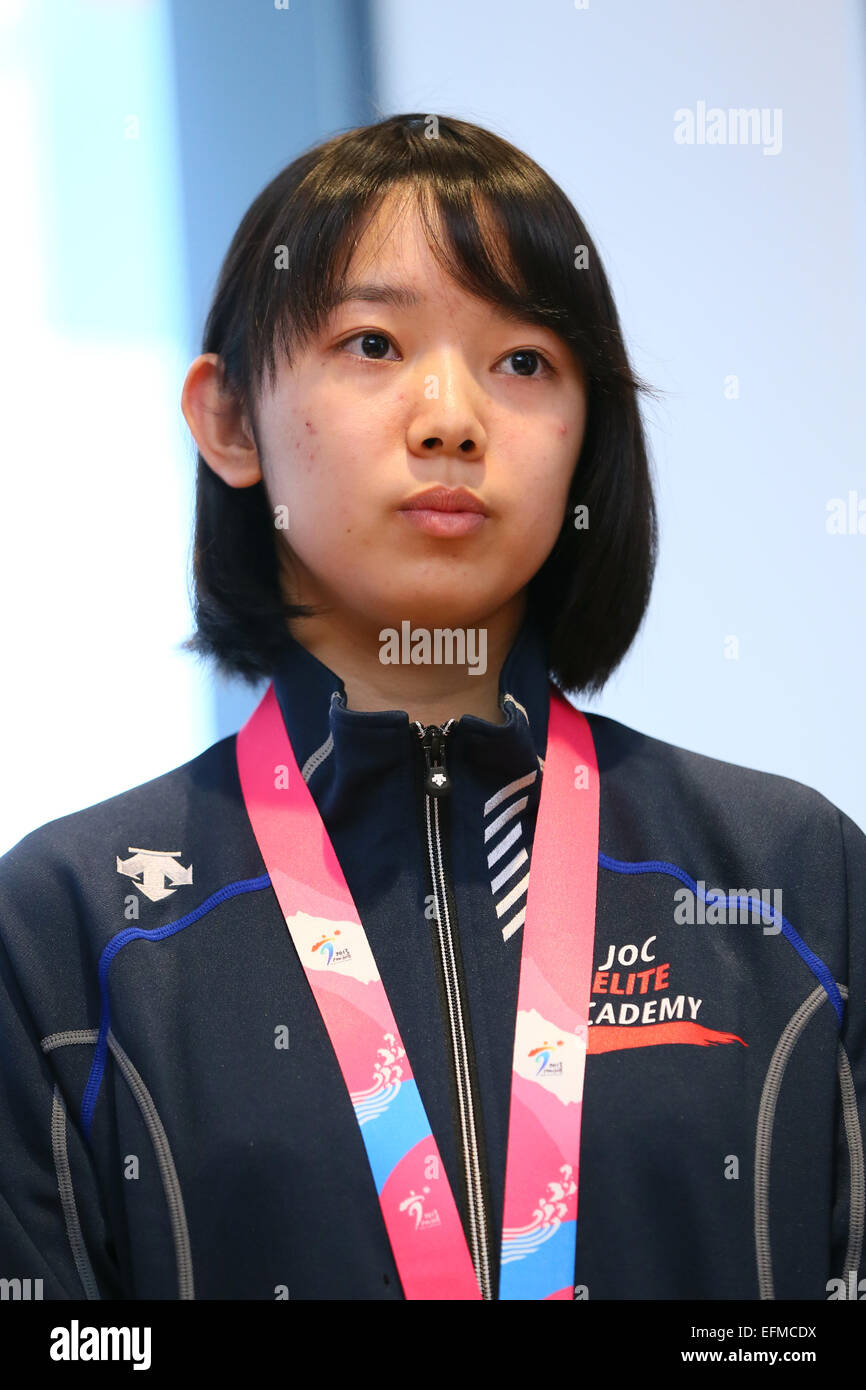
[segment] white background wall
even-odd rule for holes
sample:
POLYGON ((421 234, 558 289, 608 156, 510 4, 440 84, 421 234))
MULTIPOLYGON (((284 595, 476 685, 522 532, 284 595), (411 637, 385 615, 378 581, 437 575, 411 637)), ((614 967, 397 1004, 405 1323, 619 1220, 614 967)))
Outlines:
MULTIPOLYGON (((866 827, 864 732, 866 535, 828 535, 826 503, 853 490, 866 502, 864 371, 866 364, 866 119, 864 10, 859 0, 656 0, 592 0, 585 10, 566 0, 372 0, 373 38, 361 55, 373 68, 374 118, 401 111, 449 113, 490 126, 536 157, 577 204, 606 264, 637 370, 667 394, 648 414, 661 511, 661 558, 649 619, 633 651, 596 706, 625 723, 684 746, 813 784, 866 827), (782 108, 782 149, 675 144, 673 111, 697 106, 782 108), (724 396, 728 375, 739 377, 739 399, 724 396), (728 636, 739 639, 739 659, 724 658, 728 636)), ((349 27, 334 0, 292 0, 288 12, 235 0, 63 0, 0 0, 0 176, 7 206, 0 224, 0 390, 4 404, 0 534, 3 675, 0 852, 36 826, 185 762, 243 719, 255 697, 243 686, 226 695, 208 670, 176 650, 191 628, 186 587, 194 454, 179 407, 180 384, 200 337, 203 291, 252 195, 304 144, 359 120, 346 102, 349 27), (274 76, 293 60, 304 72, 292 82, 274 76)))
POLYGON ((364 0, 292 0, 289 10, 247 0, 0 0, 0 306, 0 396, 3 406, 3 466, 0 484, 0 577, 3 671, 0 699, 3 793, 0 802, 0 854, 36 826, 138 784, 191 758, 240 724, 254 703, 249 687, 221 681, 213 670, 177 649, 193 628, 186 583, 191 547, 195 449, 179 406, 188 363, 196 356, 216 275, 238 221, 256 194, 300 149, 335 129, 371 119, 364 0))
POLYGON ((593 707, 649 734, 713 756, 789 776, 816 787, 866 827, 866 215, 866 40, 862 2, 792 0, 593 0, 582 10, 569 1, 462 0, 374 0, 381 111, 451 114, 490 127, 532 155, 562 186, 582 215, 606 265, 636 368, 667 395, 646 414, 658 480, 661 523, 660 560, 649 618, 626 662, 593 707), (782 109, 782 147, 774 156, 755 146, 676 144, 674 111, 706 107, 782 109), (828 535, 827 502, 853 490, 864 505, 863 534, 828 535), (728 375, 739 378, 739 399, 724 395, 728 375), (725 658, 726 638, 738 638, 739 659, 725 658))
POLYGON ((187 328, 172 85, 164 6, 0 2, 0 181, 5 201, 0 226, 0 383, 3 429, 0 493, 0 593, 2 597, 2 796, 0 800, 0 850, 43 822, 131 786, 188 758, 209 728, 209 695, 193 663, 173 650, 188 631, 186 568, 192 478, 177 397, 186 365, 187 328))

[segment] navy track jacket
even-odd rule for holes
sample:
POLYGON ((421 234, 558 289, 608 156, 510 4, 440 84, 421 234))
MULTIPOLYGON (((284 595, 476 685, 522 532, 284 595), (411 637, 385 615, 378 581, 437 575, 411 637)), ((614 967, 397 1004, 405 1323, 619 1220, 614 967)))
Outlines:
MULTIPOLYGON (((354 1110, 243 808, 232 734, 175 770, 31 832, 0 860, 0 1270, 6 1297, 41 1279, 44 1299, 402 1300, 403 1294, 354 1110)), ((794 781, 700 756, 589 713, 602 781, 597 916, 580 1161, 575 1296, 592 1299, 823 1299, 863 1278, 864 1114, 866 1107, 866 836, 822 795, 794 781)), ((402 711, 351 711, 340 678, 295 642, 273 680, 294 753, 333 843, 377 961, 465 1227, 469 1221, 466 1162, 434 921, 436 902, 425 831, 425 758, 419 731, 402 711)), ((546 743, 549 691, 545 646, 530 617, 521 628, 500 674, 501 726, 470 715, 455 721, 443 743, 451 791, 444 801, 444 873, 462 998, 494 1295, 498 1281, 513 1038, 527 882, 546 743)))

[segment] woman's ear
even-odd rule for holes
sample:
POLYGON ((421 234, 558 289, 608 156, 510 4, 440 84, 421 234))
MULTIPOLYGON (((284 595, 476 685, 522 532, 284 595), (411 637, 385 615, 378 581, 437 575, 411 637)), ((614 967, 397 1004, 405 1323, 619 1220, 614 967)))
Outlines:
POLYGON ((231 487, 249 487, 262 478, 259 456, 249 423, 233 393, 223 388, 223 366, 218 354, 210 353, 196 357, 188 370, 181 395, 181 409, 201 455, 213 471, 231 487))

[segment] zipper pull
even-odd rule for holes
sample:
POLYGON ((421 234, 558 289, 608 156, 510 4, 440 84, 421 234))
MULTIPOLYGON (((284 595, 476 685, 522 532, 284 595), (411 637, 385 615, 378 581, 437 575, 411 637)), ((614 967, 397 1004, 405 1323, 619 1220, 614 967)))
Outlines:
POLYGON ((448 774, 445 762, 445 739, 454 721, 452 718, 444 727, 433 725, 425 727, 418 721, 414 721, 422 742, 426 766, 425 793, 435 797, 447 796, 451 790, 451 780, 448 774))

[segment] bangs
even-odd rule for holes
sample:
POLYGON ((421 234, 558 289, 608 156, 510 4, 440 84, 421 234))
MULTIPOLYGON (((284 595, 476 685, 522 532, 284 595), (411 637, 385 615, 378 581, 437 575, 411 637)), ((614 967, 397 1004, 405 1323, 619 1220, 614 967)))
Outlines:
POLYGON ((599 269, 591 262, 577 269, 578 251, 588 254, 589 236, 570 201, 546 173, 501 138, 479 130, 475 139, 449 140, 450 124, 440 119, 437 139, 426 139, 424 117, 410 117, 387 137, 371 143, 366 130, 353 131, 323 145, 315 164, 282 201, 272 185, 267 206, 254 203, 237 232, 238 245, 246 250, 249 279, 247 361, 235 364, 234 377, 250 407, 266 378, 273 388, 280 357, 289 364, 319 333, 347 290, 349 265, 370 223, 394 195, 395 221, 413 206, 419 213, 430 250, 442 270, 465 292, 494 306, 501 315, 550 329, 568 345, 590 382, 604 384, 611 376, 610 359, 598 351, 599 269))

